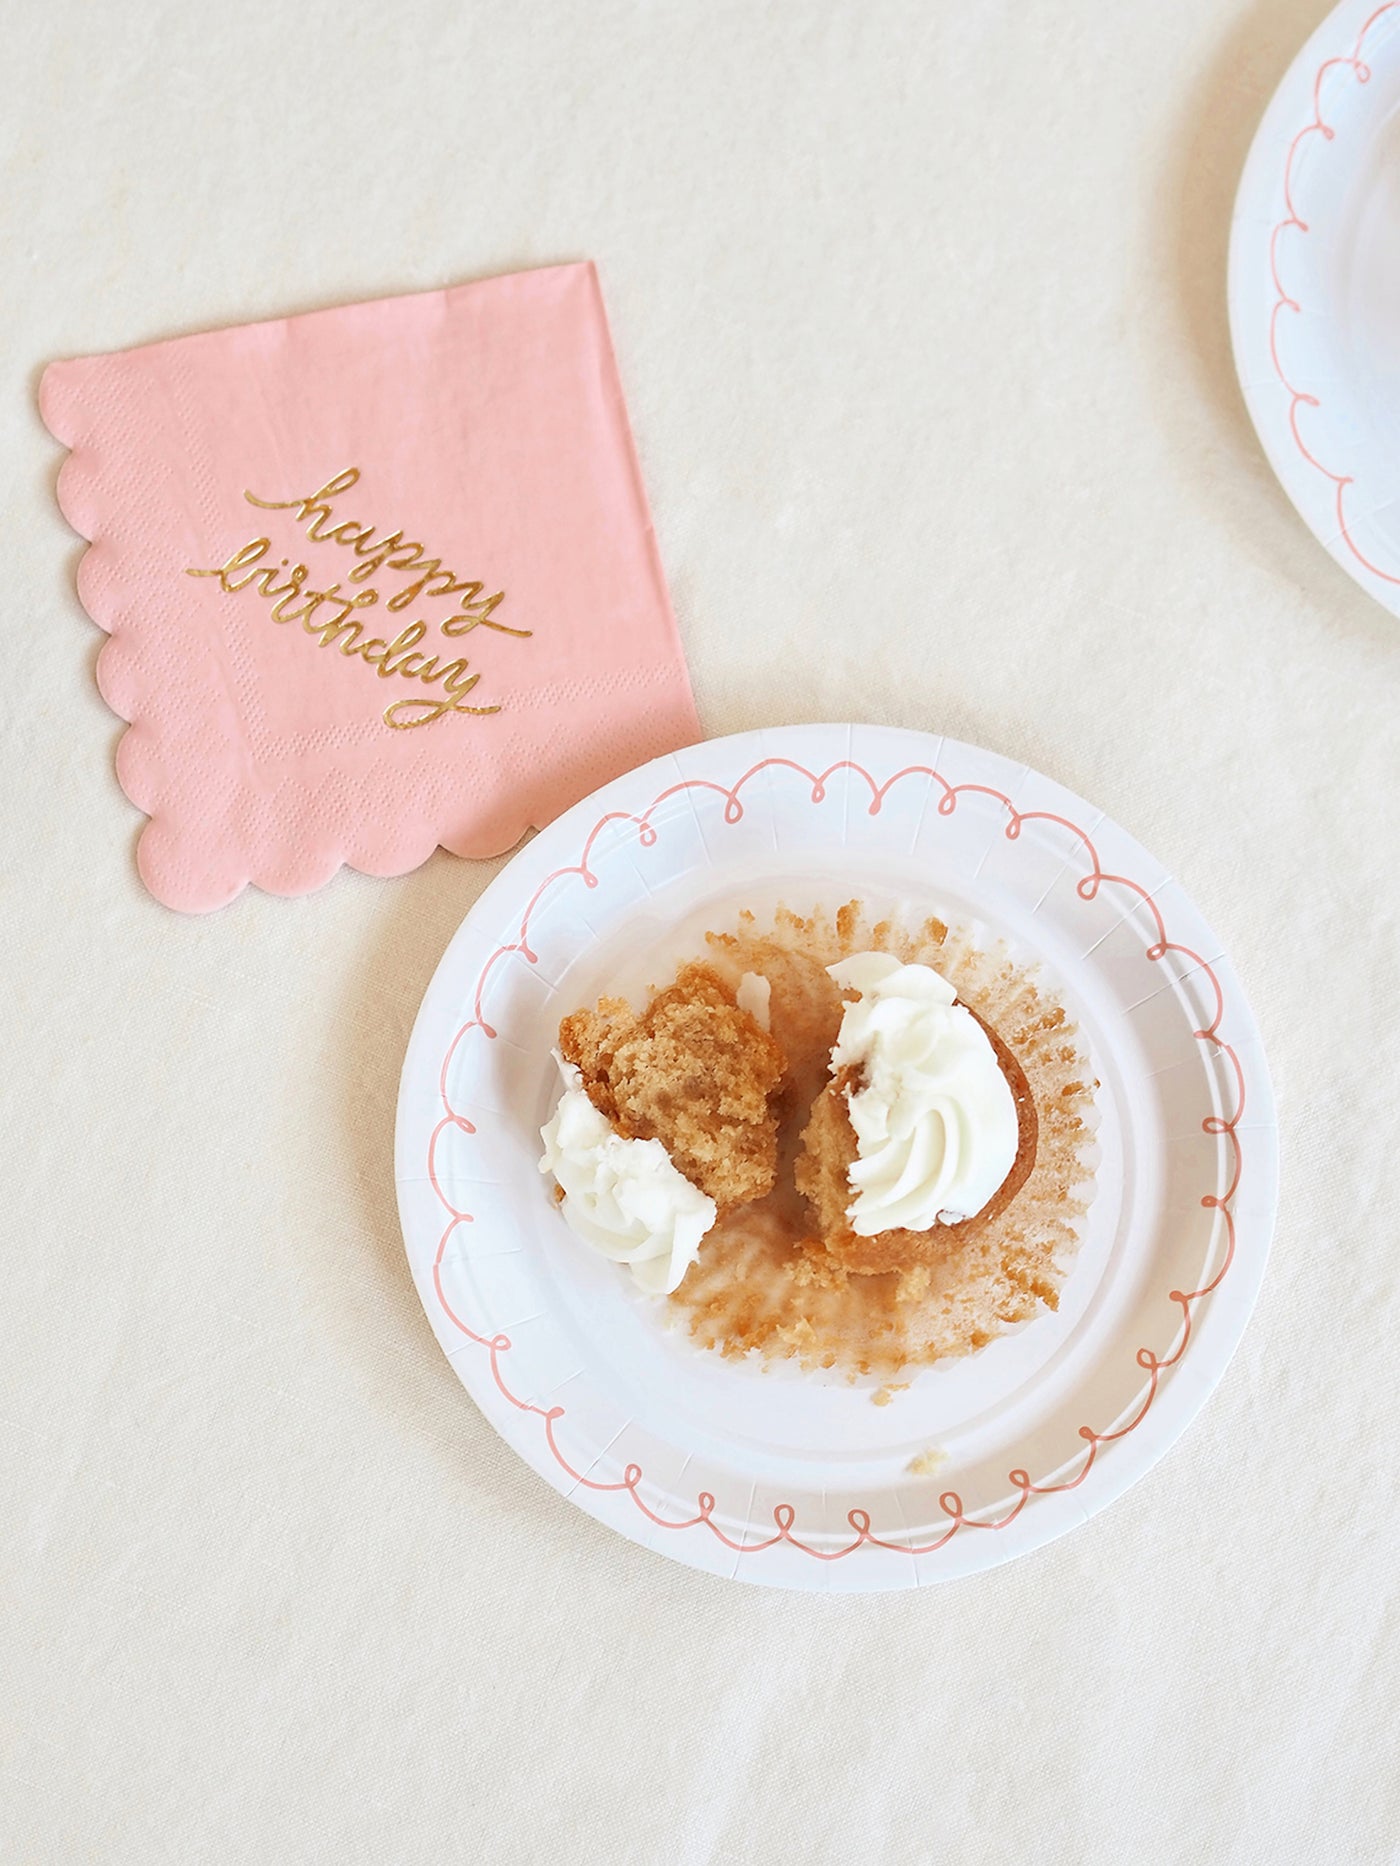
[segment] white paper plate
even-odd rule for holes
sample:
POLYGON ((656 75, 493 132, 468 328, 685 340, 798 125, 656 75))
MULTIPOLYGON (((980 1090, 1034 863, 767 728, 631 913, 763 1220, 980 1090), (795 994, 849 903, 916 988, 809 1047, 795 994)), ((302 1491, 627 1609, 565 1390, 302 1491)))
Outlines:
POLYGON ((882 728, 836 725, 757 732, 700 745, 632 772, 573 809, 528 844, 484 893, 452 941, 423 1002, 405 1062, 398 1113, 395 1178, 414 1282, 442 1348, 488 1419, 531 1466, 594 1517, 658 1552, 720 1574, 799 1589, 858 1590, 918 1585, 997 1564, 1077 1525, 1140 1476, 1183 1429, 1218 1379, 1241 1334, 1262 1277, 1276 1202, 1276 1143, 1270 1087, 1254 1024, 1234 975, 1190 900, 1157 863, 1101 813, 1028 768, 951 740, 882 728), (550 1054, 559 1018, 619 977, 663 979, 678 956, 745 905, 837 906, 851 898, 991 928, 1041 959, 1080 1025, 1100 1080, 1096 1192, 1060 1305, 966 1359, 925 1369, 886 1407, 873 1406, 869 1383, 724 1361, 659 1324, 665 1309, 568 1232, 537 1169, 540 1130, 558 1090, 550 1054), (947 1455, 935 1476, 912 1477, 906 1467, 931 1446, 947 1455))
POLYGON ((1237 195, 1230 251, 1229 304, 1235 360, 1247 404, 1269 461, 1304 520, 1342 566, 1395 614, 1400 606, 1400 0, 1344 0, 1317 29, 1280 84, 1255 135, 1237 195))

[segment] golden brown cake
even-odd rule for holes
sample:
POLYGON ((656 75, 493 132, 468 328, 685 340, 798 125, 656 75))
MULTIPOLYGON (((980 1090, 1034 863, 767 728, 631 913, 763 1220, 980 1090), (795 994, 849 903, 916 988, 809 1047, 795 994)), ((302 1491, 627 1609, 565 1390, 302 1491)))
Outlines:
POLYGON ((709 932, 707 962, 688 963, 639 1013, 616 997, 564 1018, 559 1033, 568 1086, 544 1137, 548 1170, 577 1163, 554 1131, 572 1094, 615 1144, 659 1142, 671 1173, 716 1207, 702 1232, 691 1241, 668 1206, 657 1252, 636 1228, 657 1222, 613 1158, 585 1159, 578 1197, 592 1221, 579 1234, 669 1301, 697 1344, 731 1358, 795 1359, 800 1365, 905 1382, 913 1368, 973 1351, 1057 1301, 1092 1189, 1094 1080, 1089 1057, 1065 1009, 1035 968, 934 918, 912 927, 870 917, 852 901, 833 915, 777 910, 766 924, 745 910, 732 930, 709 932), (872 951, 937 970, 987 1036, 1013 1111, 1014 1159, 999 1187, 971 1215, 950 1222, 941 1209, 928 1229, 856 1233, 851 1164, 861 1162, 847 1094, 869 1093, 873 1080, 863 1062, 847 1059, 830 1073, 855 981, 839 986, 828 968, 872 951))
MULTIPOLYGON (((852 1195, 849 1171, 857 1156, 857 1139, 847 1108, 847 1096, 860 1088, 858 1071, 847 1067, 836 1074, 814 1101, 794 1167, 795 1184, 808 1203, 817 1237, 845 1271, 858 1276, 902 1272, 946 1254, 973 1220, 939 1225, 928 1231, 893 1229, 866 1236, 856 1235, 848 1216, 852 1195)), ((1006 1208, 1029 1176, 1035 1164, 1039 1124, 1033 1095, 1020 1063, 992 1027, 979 1017, 1016 1104, 1019 1146, 1006 1180, 977 1218, 985 1222, 1006 1208)))
POLYGON ((623 999, 603 998, 594 1010, 580 1010, 562 1020, 558 1034, 561 1054, 578 1069, 588 1097, 619 1134, 629 1139, 660 1140, 679 1173, 714 1200, 721 1214, 771 1192, 777 1175, 778 1098, 785 1072, 784 1054, 776 1041, 736 999, 735 992, 711 966, 699 962, 683 965, 672 985, 657 993, 639 1015, 623 999))

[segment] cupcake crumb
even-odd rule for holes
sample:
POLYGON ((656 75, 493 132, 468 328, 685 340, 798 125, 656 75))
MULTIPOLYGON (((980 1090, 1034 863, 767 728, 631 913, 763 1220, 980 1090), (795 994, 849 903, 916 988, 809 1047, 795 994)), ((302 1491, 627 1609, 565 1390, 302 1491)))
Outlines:
POLYGON ((897 1392, 908 1390, 910 1382, 884 1384, 871 1395, 872 1403, 878 1407, 884 1407, 889 1405, 897 1392))
POLYGON ((947 1463, 948 1455, 942 1448, 930 1447, 910 1460, 906 1468, 909 1474, 918 1477, 932 1476, 947 1463))

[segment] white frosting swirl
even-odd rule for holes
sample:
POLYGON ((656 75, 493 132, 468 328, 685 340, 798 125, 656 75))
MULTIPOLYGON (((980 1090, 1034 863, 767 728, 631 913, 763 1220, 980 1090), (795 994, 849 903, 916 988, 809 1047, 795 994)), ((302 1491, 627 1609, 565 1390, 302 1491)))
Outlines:
POLYGON ((564 1195, 560 1208, 572 1231, 603 1256, 628 1266, 638 1284, 650 1294, 669 1293, 678 1287, 716 1217, 716 1203, 680 1174, 660 1141, 633 1139, 619 1135, 589 1099, 576 1067, 556 1056, 565 1087, 553 1116, 540 1133, 545 1148, 539 1171, 553 1176, 564 1195))
POLYGON ((1015 1101, 988 1036, 967 1009, 955 1003, 955 989, 930 966, 901 963, 888 954, 869 951, 827 968, 835 982, 862 994, 846 1006, 832 1060, 833 1071, 852 1064, 861 1071, 862 1087, 847 1097, 859 1155, 848 1171, 854 1197, 847 1211, 856 1235, 869 1236, 891 1229, 928 1230, 935 1222, 954 1223, 980 1212, 1004 1182, 1019 1150, 1019 1125, 1015 1101))

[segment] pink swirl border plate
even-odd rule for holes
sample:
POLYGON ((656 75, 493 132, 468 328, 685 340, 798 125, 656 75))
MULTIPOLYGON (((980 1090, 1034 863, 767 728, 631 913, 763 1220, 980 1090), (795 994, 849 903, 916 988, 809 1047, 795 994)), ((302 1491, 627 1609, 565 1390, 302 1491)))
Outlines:
POLYGON ((1319 359, 1289 364, 1283 353, 1285 329, 1300 326, 1306 315, 1325 316, 1325 308, 1307 302, 1297 278, 1298 241, 1314 242, 1318 229, 1316 210, 1303 211, 1299 196, 1300 163, 1321 146, 1334 153, 1338 145, 1338 114, 1349 102, 1343 86, 1370 86, 1374 73, 1370 59, 1400 31, 1400 0, 1343 0, 1315 31, 1279 85, 1254 138, 1238 190, 1231 241, 1229 276, 1230 319, 1237 371, 1249 411, 1269 461, 1310 529, 1339 562, 1394 613, 1400 613, 1400 564, 1387 568, 1358 537, 1350 500, 1364 468, 1354 437, 1347 458, 1336 435, 1318 431, 1316 422, 1330 410, 1317 374, 1319 359))
MULTIPOLYGON (((1141 1431, 1192 1341, 1195 1315, 1236 1271, 1239 1237, 1236 1209, 1248 1168, 1242 1128, 1250 1095, 1239 1049, 1225 1034, 1225 1023, 1253 1032, 1247 1008, 1229 1004, 1218 964, 1172 936, 1152 890, 1134 877, 1104 868, 1093 835, 1070 817, 1051 810, 1019 810, 1011 794, 991 783, 956 781, 931 761, 904 762, 881 780, 863 763, 844 755, 820 764, 782 754, 751 757, 728 784, 709 775, 679 776, 653 790, 644 808, 598 807, 655 773, 731 744, 738 754, 785 735, 772 733, 719 741, 631 774, 571 811, 554 831, 588 820, 574 859, 551 868, 531 891, 511 938, 497 942, 477 971, 468 996, 470 1012, 454 1029, 435 1067, 438 1110, 420 1164, 442 1215, 422 1294, 441 1336, 444 1326, 479 1358, 500 1401, 539 1434, 535 1466, 588 1508, 588 1498, 626 1499, 647 1536, 711 1537, 741 1565, 781 1546, 817 1564, 841 1563, 864 1549, 917 1558, 936 1555, 964 1533, 1009 1531, 1035 1500, 1079 1492, 1109 1449, 1141 1431), (1067 861, 1083 861, 1074 892, 1086 904, 1110 888, 1147 913, 1155 932, 1142 954, 1154 966, 1172 953, 1208 983, 1213 1013, 1193 1037, 1228 1065, 1232 1105, 1201 1117, 1201 1131, 1224 1142, 1230 1167, 1223 1183, 1201 1189, 1198 1202, 1224 1225, 1224 1255, 1209 1277, 1193 1288, 1167 1288, 1163 1301, 1177 1323, 1166 1351, 1142 1344, 1134 1356, 1145 1382, 1126 1420, 1079 1426, 1084 1448, 1076 1470, 1038 1480, 1020 1465, 1006 1473, 1015 1500, 1002 1515, 970 1513, 956 1489, 943 1490, 937 1502, 946 1524, 926 1540, 876 1530, 868 1510, 854 1505, 845 1512, 850 1538, 834 1548, 805 1537, 792 1503, 773 1505, 771 1531, 735 1536, 717 1519, 717 1496, 702 1488, 685 1515, 668 1514, 649 1501, 647 1474, 638 1462, 628 1462, 614 1479, 575 1465, 559 1441, 569 1411, 564 1404, 541 1405, 512 1387, 510 1332, 474 1327, 451 1301, 441 1276, 446 1252, 460 1229, 473 1223, 475 1214, 455 1203, 439 1171, 438 1152, 446 1134, 476 1135, 472 1116, 452 1103, 448 1077, 460 1047, 468 1042, 495 1043, 499 1033, 487 1017, 486 1000, 496 968, 513 955, 535 966, 530 924, 554 891, 575 884, 599 886, 591 861, 598 840, 616 824, 635 830, 639 846, 653 847, 660 832, 652 819, 677 797, 722 800, 721 823, 731 826, 744 820, 746 789, 765 773, 805 787, 810 804, 822 805, 837 774, 846 771, 868 792, 868 815, 877 817, 895 788, 916 779, 926 782, 938 818, 954 816, 965 797, 985 798, 1004 814, 1000 834, 1014 845, 1028 823, 1044 823, 1065 834, 1067 861)), ((1240 1317, 1241 1330, 1262 1271, 1272 1219, 1272 1186, 1240 1317)), ((1263 1175, 1272 1178, 1272 1122, 1268 1110, 1255 1124, 1267 1153, 1263 1175)), ((846 732, 848 728, 794 728, 805 739, 822 730, 846 732)), ((418 1038, 417 1031, 405 1068, 406 1088, 418 1038)), ((1255 1087, 1270 1102, 1266 1079, 1255 1087)), ((962 749, 942 741, 942 754, 962 749)))

